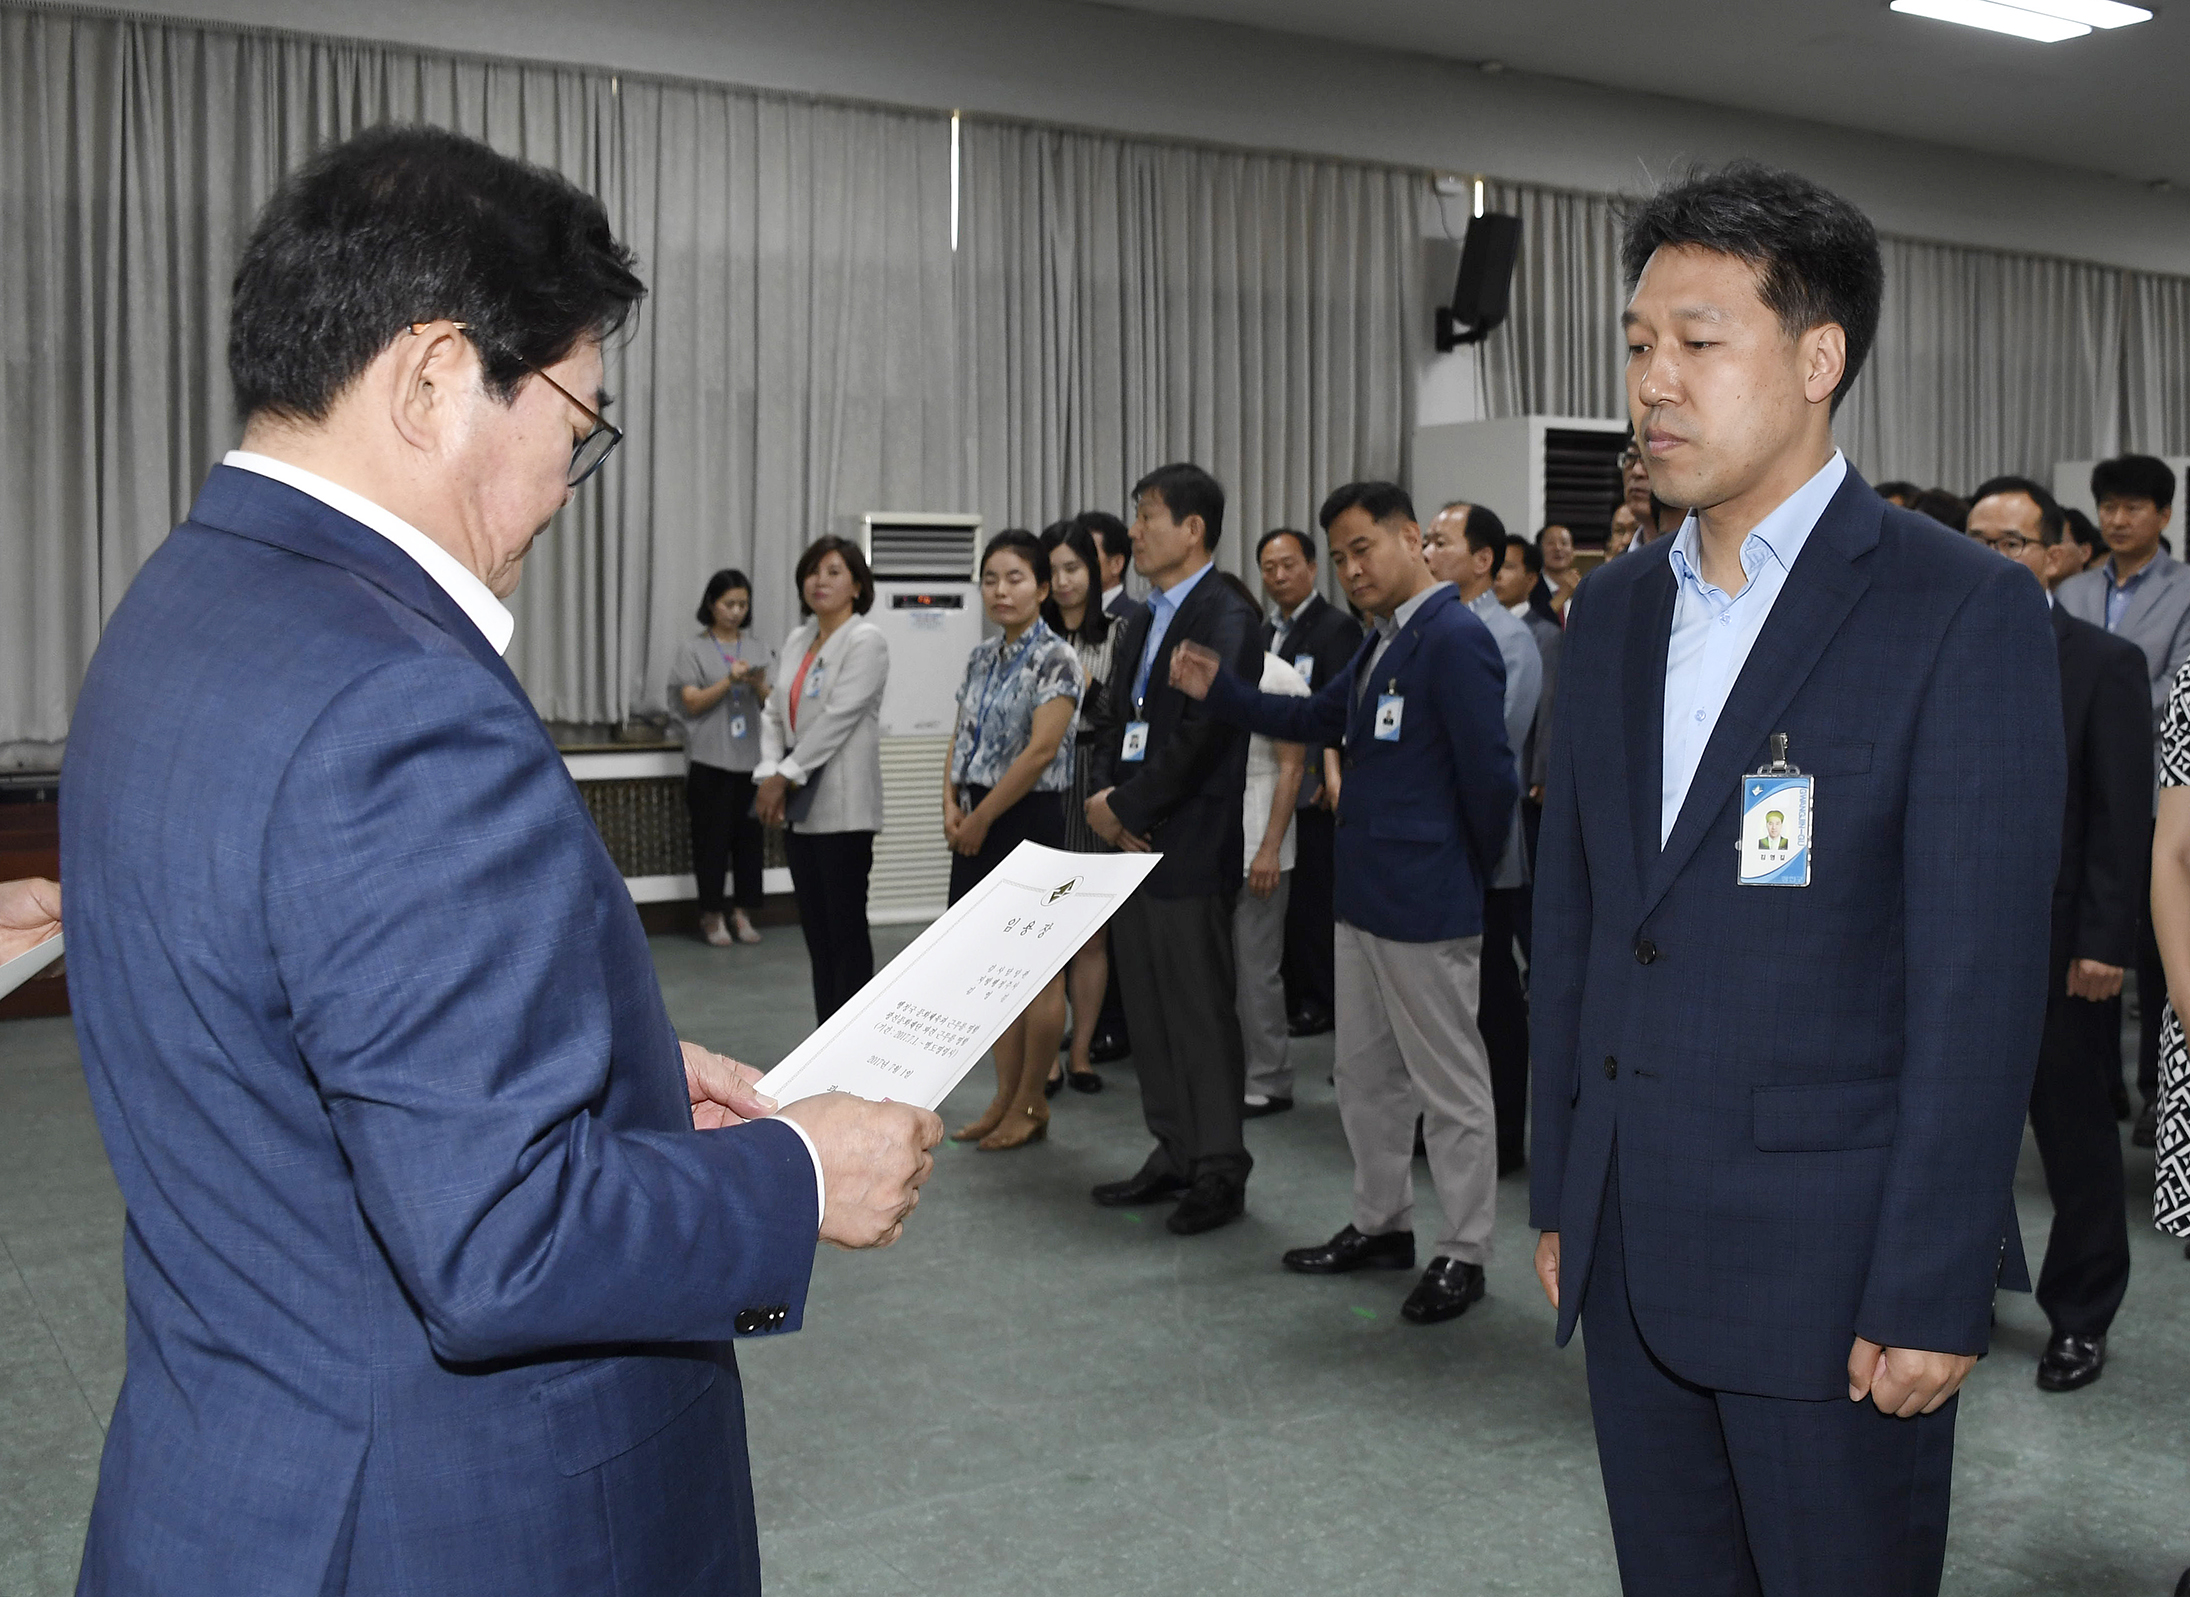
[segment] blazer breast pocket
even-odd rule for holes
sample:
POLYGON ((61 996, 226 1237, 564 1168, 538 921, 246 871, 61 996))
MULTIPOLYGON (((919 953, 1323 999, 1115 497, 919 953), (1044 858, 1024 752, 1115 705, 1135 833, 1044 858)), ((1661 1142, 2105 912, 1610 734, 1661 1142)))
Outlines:
POLYGON ((1897 1128, 1899 1089, 1897 1076, 1820 1084, 1754 1087, 1752 1093, 1754 1145, 1761 1151, 1839 1151, 1891 1145, 1897 1128))
POLYGON ((1873 743, 1815 739, 1791 741, 1788 758, 1803 774, 1824 777, 1868 774, 1872 765, 1873 743))
POLYGON ((541 1405, 552 1456, 565 1477, 583 1474, 641 1445, 662 1431, 712 1387, 721 1370, 704 1357, 636 1356, 601 1360, 547 1381, 533 1391, 534 1400, 541 1405))

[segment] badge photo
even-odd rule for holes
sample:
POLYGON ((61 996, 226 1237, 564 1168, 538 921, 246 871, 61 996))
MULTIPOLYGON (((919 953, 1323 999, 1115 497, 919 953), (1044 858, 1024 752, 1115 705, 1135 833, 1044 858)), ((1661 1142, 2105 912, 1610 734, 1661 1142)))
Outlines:
POLYGON ((1743 777, 1738 883, 1749 886, 1806 887, 1810 884, 1814 778, 1808 775, 1760 773, 1743 777))
POLYGON ((1119 759, 1123 762, 1138 762, 1144 760, 1149 736, 1149 723, 1143 720, 1134 720, 1125 726, 1119 759))

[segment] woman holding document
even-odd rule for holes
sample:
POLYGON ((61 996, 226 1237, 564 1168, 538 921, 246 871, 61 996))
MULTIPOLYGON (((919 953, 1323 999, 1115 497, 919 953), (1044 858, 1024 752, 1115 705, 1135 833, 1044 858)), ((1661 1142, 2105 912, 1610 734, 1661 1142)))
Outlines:
MULTIPOLYGON (((1071 730, 1083 682, 1077 655, 1040 617, 1049 594, 1050 556, 1031 532, 1009 528, 989 540, 980 565, 984 609, 1002 634, 985 639, 971 654, 961 687, 943 797, 944 835, 953 853, 949 900, 955 904, 1024 840, 1062 850, 1066 843, 1062 796, 1071 784, 1071 730)), ((952 1135, 991 1151, 1023 1146, 1044 1136, 1050 1114, 1043 1084, 1062 1037, 1065 1020, 1064 976, 1061 971, 994 1045, 998 1082, 996 1096, 983 1116, 952 1135)))

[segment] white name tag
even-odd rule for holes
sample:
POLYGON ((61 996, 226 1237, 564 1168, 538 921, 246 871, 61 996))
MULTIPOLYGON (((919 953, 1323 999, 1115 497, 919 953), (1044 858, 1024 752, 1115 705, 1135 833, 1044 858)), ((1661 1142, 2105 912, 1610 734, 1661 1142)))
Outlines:
POLYGON ((734 739, 743 739, 747 734, 747 718, 741 714, 731 718, 729 729, 730 736, 734 739))
POLYGON ((1744 777, 1738 879, 1740 885, 1787 887, 1810 886, 1811 846, 1814 804, 1814 778, 1808 775, 1760 773, 1744 777))
POLYGON ((1387 693, 1379 695, 1374 722, 1374 736, 1376 740, 1395 742, 1400 741, 1404 702, 1402 694, 1387 693))
POLYGON ((1312 687, 1315 667, 1315 657, 1309 653, 1297 654, 1293 662, 1296 670, 1306 684, 1312 687))
POLYGON ((1149 724, 1145 721, 1136 720, 1126 725, 1120 755, 1121 762, 1138 762, 1144 760, 1149 736, 1149 724))

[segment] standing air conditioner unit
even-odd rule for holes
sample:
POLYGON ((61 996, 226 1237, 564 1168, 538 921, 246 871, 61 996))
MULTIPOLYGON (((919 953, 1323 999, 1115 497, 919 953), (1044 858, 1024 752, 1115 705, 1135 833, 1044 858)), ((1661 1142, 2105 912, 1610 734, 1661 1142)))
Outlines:
POLYGON ((1555 523, 1569 527, 1579 548, 1602 548, 1611 517, 1623 497, 1618 459, 1628 437, 1626 423, 1599 419, 1531 416, 1420 427, 1414 434, 1413 498, 1425 523, 1442 504, 1456 500, 1489 505, 1512 533, 1533 538, 1540 526, 1555 523))
POLYGON ((919 922, 934 918, 946 907, 951 858, 941 832, 941 790, 956 713, 955 697, 969 656, 984 632, 977 571, 981 518, 973 515, 875 512, 862 516, 860 542, 876 581, 876 600, 869 617, 884 631, 890 649, 890 673, 881 711, 884 824, 876 839, 868 913, 871 924, 919 922))

